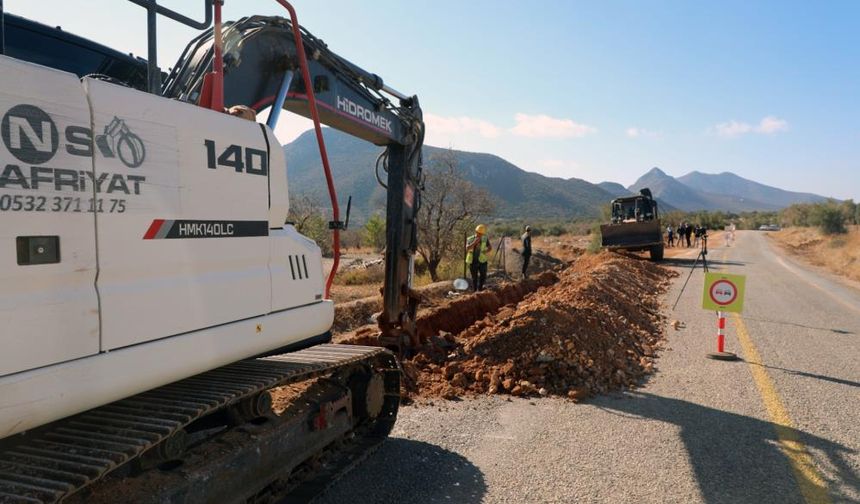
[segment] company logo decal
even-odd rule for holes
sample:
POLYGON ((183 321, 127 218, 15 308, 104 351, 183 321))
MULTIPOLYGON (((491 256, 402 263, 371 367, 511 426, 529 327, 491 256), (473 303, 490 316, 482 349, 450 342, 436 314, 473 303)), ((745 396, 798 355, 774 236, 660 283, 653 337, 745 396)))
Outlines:
POLYGON ((0 121, 0 136, 7 150, 19 163, 0 164, 0 190, 27 191, 31 193, 18 193, 0 194, 0 212, 73 212, 122 213, 128 208, 124 196, 139 196, 145 187, 146 176, 102 171, 80 170, 60 165, 45 166, 63 148, 69 156, 94 157, 96 148, 103 158, 118 158, 127 168, 139 168, 147 158, 144 141, 128 127, 124 120, 114 117, 98 136, 88 126, 70 125, 61 131, 50 114, 35 105, 19 104, 9 108, 0 121), (97 197, 87 198, 94 191, 97 197), (43 194, 51 190, 55 194, 43 194), (102 194, 111 195, 103 199, 102 194))
POLYGON ((59 143, 59 135, 56 125, 51 117, 41 109, 32 105, 22 104, 13 107, 5 114, 0 125, 0 133, 7 148, 18 160, 30 164, 42 164, 50 160, 56 154, 59 143))
POLYGON ((359 119, 382 130, 392 133, 391 121, 383 116, 352 101, 345 97, 337 96, 337 109, 342 112, 359 119))
POLYGON ((116 156, 129 168, 136 168, 140 166, 145 159, 146 151, 142 140, 135 134, 131 132, 125 122, 115 116, 111 122, 104 129, 104 134, 96 136, 95 141, 101 152, 107 158, 112 158, 116 156))
MULTIPOLYGON (((38 107, 28 104, 19 104, 9 109, 0 122, 0 134, 6 147, 13 156, 23 163, 35 165, 43 164, 51 160, 57 152, 60 144, 60 135, 56 124, 50 115, 38 107)), ((139 136, 132 132, 123 120, 116 117, 104 128, 103 133, 95 137, 95 143, 102 155, 106 158, 118 157, 123 164, 130 168, 137 168, 145 161, 146 151, 144 143, 139 136)), ((71 155, 91 157, 93 134, 89 128, 71 125, 65 129, 66 151, 71 155)))

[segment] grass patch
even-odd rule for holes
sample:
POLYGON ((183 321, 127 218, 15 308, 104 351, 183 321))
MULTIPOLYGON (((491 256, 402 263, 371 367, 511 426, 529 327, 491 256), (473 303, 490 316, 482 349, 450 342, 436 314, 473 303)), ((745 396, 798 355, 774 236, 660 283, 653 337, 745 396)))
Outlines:
POLYGON ((599 226, 592 227, 590 234, 590 240, 587 248, 587 252, 594 254, 599 252, 602 248, 602 239, 599 226))
POLYGON ((796 227, 786 228, 779 232, 769 233, 770 237, 780 244, 785 251, 815 265, 823 267, 837 275, 860 282, 860 226, 847 226, 845 234, 835 235, 827 235, 821 229, 810 227, 796 227))
MULTIPOLYGON (((464 261, 460 259, 445 259, 437 268, 438 281, 449 281, 463 276, 464 265, 464 261)), ((416 256, 415 270, 415 274, 413 278, 413 285, 418 287, 434 283, 430 276, 426 266, 420 258, 416 256)))
POLYGON ((377 265, 367 268, 357 268, 339 272, 335 278, 335 283, 342 285, 363 285, 383 282, 384 278, 384 269, 377 265))

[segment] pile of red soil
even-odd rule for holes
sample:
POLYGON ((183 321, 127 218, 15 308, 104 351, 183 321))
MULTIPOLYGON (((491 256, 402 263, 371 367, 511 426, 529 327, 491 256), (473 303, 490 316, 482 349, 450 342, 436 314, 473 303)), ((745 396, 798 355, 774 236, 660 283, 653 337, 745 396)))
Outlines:
MULTIPOLYGON (((558 275, 558 280, 528 295, 520 302, 498 309, 505 301, 485 303, 462 299, 462 306, 446 306, 432 319, 425 319, 422 333, 445 331, 429 340, 442 341, 442 345, 427 345, 422 352, 403 364, 405 375, 404 399, 439 397, 452 398, 477 394, 562 395, 576 400, 611 389, 635 386, 645 374, 652 372, 655 349, 662 338, 663 317, 660 313, 661 297, 675 273, 649 262, 622 255, 605 252, 597 255, 585 255, 558 275), (479 320, 467 328, 457 327, 470 320, 479 320)), ((497 293, 484 293, 479 299, 497 297, 497 293)))

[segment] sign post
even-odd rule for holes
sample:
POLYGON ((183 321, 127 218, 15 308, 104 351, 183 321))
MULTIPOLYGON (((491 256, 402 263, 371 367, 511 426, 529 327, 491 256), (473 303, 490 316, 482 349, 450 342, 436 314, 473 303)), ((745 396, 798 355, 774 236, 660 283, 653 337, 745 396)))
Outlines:
POLYGON ((737 355, 731 352, 726 352, 724 347, 725 343, 724 329, 726 324, 725 312, 741 313, 743 309, 745 282, 745 276, 710 272, 705 274, 702 308, 716 311, 718 317, 717 352, 708 354, 709 358, 720 360, 738 360, 737 355))

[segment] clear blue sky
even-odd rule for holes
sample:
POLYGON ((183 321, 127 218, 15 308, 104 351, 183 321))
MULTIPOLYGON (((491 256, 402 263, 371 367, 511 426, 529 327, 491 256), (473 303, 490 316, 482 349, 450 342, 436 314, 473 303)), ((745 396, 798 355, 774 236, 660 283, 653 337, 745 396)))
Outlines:
MULTIPOLYGON (((428 144, 494 153, 526 169, 550 175, 629 184, 654 165, 677 177, 693 170, 714 173, 728 171, 778 187, 860 200, 860 1, 795 2, 791 1, 629 1, 625 2, 401 1, 295 0, 300 22, 342 56, 379 75, 395 88, 420 97, 428 122, 428 144)), ((122 0, 5 0, 6 10, 39 20, 129 52, 146 55, 144 10, 122 0)), ((160 64, 170 66, 194 31, 160 19, 160 64)), ((272 0, 226 0, 225 19, 254 14, 281 14, 281 8, 272 0)), ((163 4, 199 16, 197 0, 162 0, 163 4)), ((308 124, 291 115, 284 136, 294 135, 308 124)))

